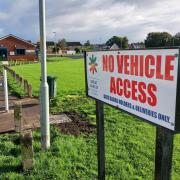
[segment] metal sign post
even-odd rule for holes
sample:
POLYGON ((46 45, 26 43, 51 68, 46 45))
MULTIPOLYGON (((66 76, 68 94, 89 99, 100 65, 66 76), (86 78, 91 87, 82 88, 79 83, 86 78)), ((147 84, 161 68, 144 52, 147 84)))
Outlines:
POLYGON ((7 77, 7 72, 5 68, 3 68, 3 79, 4 77, 3 82, 4 82, 3 85, 4 83, 4 88, 5 102, 5 111, 8 112, 9 112, 9 108, 8 95, 8 90, 7 77))
POLYGON ((46 36, 45 17, 45 0, 39 0, 39 13, 40 31, 40 39, 41 57, 41 75, 42 79, 41 84, 40 101, 41 113, 40 111, 41 129, 41 137, 42 149, 46 150, 47 149, 50 147, 50 134, 49 115, 49 97, 47 79, 46 57, 46 36))

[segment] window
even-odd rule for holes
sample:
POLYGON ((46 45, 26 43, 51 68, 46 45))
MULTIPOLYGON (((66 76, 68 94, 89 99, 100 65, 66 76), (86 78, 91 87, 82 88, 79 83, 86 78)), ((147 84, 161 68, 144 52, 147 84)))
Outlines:
POLYGON ((16 51, 16 55, 25 55, 25 49, 21 48, 17 48, 16 51))

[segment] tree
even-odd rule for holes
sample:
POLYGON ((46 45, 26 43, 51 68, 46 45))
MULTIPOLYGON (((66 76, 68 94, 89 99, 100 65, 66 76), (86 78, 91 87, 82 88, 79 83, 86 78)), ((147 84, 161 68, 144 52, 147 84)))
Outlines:
POLYGON ((160 47, 171 46, 172 44, 172 37, 173 39, 172 35, 166 32, 152 32, 148 34, 146 39, 145 40, 145 46, 148 47, 160 47))
POLYGON ((128 48, 128 38, 127 37, 123 37, 122 40, 122 48, 128 48))
POLYGON ((107 46, 113 46, 111 45, 116 44, 120 47, 118 48, 128 48, 128 41, 127 37, 123 37, 113 36, 113 37, 109 39, 106 43, 107 46))
POLYGON ((76 54, 80 53, 80 49, 76 47, 74 50, 75 50, 76 54))
POLYGON ((175 46, 180 46, 180 32, 179 32, 174 35, 176 36, 173 36, 172 45, 175 46))
POLYGON ((88 39, 84 44, 84 46, 90 46, 90 41, 88 39))
POLYGON ((66 39, 64 38, 62 39, 60 39, 57 44, 57 48, 58 47, 62 50, 64 50, 67 46, 66 39))

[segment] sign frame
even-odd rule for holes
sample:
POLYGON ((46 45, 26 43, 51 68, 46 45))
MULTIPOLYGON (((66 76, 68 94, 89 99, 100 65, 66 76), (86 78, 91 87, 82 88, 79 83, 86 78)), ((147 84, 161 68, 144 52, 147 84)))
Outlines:
POLYGON ((173 49, 177 49, 179 53, 178 52, 178 57, 177 74, 177 82, 176 93, 176 97, 175 104, 176 102, 175 109, 175 126, 174 130, 169 129, 165 127, 164 128, 169 130, 175 133, 180 133, 180 81, 179 83, 180 79, 180 47, 167 47, 163 48, 150 48, 132 49, 126 49, 112 50, 108 50, 92 51, 88 51, 84 52, 84 57, 85 75, 85 84, 86 96, 91 98, 97 101, 99 101, 112 107, 119 110, 129 114, 130 115, 132 115, 137 118, 152 125, 156 127, 164 127, 162 126, 154 123, 149 120, 139 116, 127 111, 120 108, 107 103, 100 100, 89 95, 88 92, 88 85, 87 68, 87 53, 100 52, 116 52, 125 51, 129 51, 134 50, 132 51, 147 50, 156 50, 173 49), (178 98, 179 96, 179 100, 178 98), (178 120, 179 118, 179 122, 178 120))

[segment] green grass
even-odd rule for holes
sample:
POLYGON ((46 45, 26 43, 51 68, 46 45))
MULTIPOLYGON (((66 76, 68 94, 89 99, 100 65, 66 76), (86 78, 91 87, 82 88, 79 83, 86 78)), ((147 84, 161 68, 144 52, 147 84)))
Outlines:
POLYGON ((96 179, 96 172, 93 171, 91 167, 96 168, 96 161, 93 161, 95 156, 95 148, 93 152, 90 146, 95 146, 94 136, 87 144, 83 137, 78 137, 78 138, 71 136, 63 135, 59 133, 56 128, 51 127, 51 140, 52 148, 47 152, 41 152, 40 143, 40 134, 37 130, 33 133, 34 141, 33 145, 34 147, 36 163, 33 171, 22 171, 21 162, 19 139, 18 134, 13 134, 0 136, 0 179, 45 179, 43 180, 50 179, 73 179, 86 177, 90 179, 96 179))
MULTIPOLYGON (((34 139, 35 158, 36 162, 34 170, 25 172, 22 172, 21 167, 20 149, 15 140, 18 136, 13 134, 0 136, 0 179, 61 179, 59 180, 73 179, 92 180, 97 179, 96 140, 96 134, 94 133, 89 136, 82 136, 76 137, 69 135, 63 135, 55 128, 51 126, 51 149, 47 152, 42 152, 40 149, 40 135, 38 130, 33 133, 34 139)), ((106 150, 106 179, 110 180, 143 179, 149 180, 153 179, 154 169, 155 145, 155 127, 144 122, 134 117, 108 106, 105 106, 105 128, 106 150)), ((48 63, 48 74, 58 76, 57 84, 58 90, 58 97, 51 103, 51 111, 56 112, 73 111, 84 117, 84 121, 88 121, 92 124, 95 124, 95 102, 85 96, 84 69, 83 60, 72 60, 64 59, 63 61, 48 63)), ((33 94, 38 95, 39 90, 40 64, 32 64, 28 65, 12 67, 33 85, 33 94)), ((173 180, 178 180, 180 176, 180 136, 176 134, 174 143, 173 166, 172 174, 173 180)))
POLYGON ((28 93, 24 92, 24 90, 20 85, 20 83, 19 85, 9 73, 8 76, 8 84, 9 90, 11 94, 20 98, 22 98, 26 96, 27 94, 28 93))
MULTIPOLYGON (((57 62, 49 62, 47 63, 48 67, 48 75, 52 75, 57 77, 57 82, 58 94, 63 95, 65 92, 65 94, 78 93, 84 92, 84 73, 82 60, 72 60, 67 58, 63 58, 61 61, 57 62)), ((40 75, 41 77, 40 69, 40 65, 39 63, 37 64, 29 64, 20 66, 16 66, 12 68, 16 70, 16 72, 26 79, 32 84, 33 88, 33 92, 35 96, 38 96, 39 92, 40 82, 40 75)))

